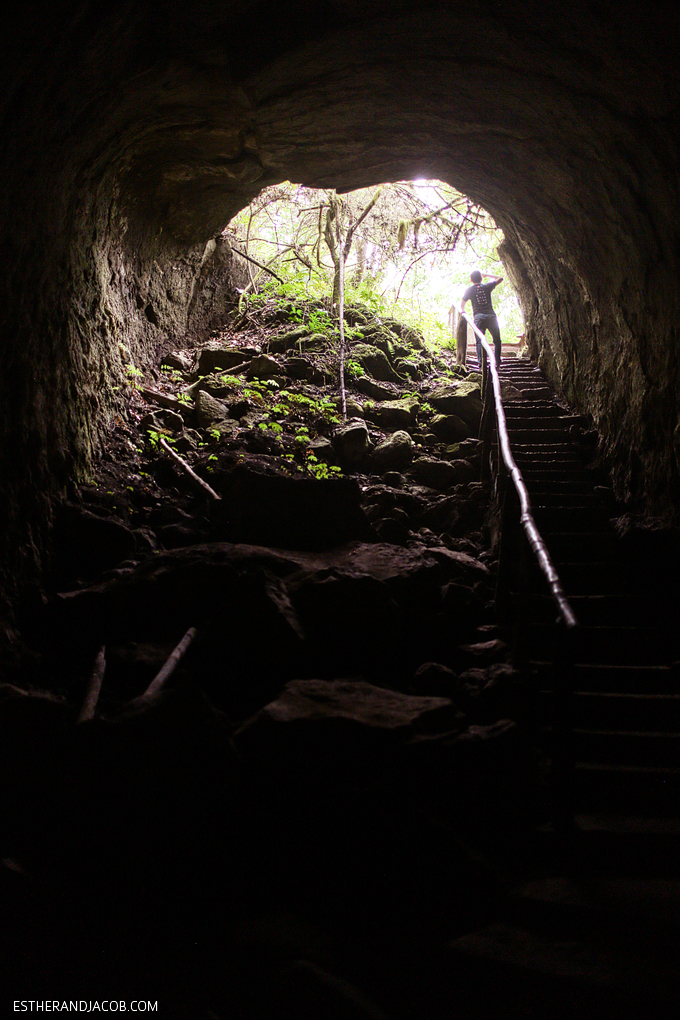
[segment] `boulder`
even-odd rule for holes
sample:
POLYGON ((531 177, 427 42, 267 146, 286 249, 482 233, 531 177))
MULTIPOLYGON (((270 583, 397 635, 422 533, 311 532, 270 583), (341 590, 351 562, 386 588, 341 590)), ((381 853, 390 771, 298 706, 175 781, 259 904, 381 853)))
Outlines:
POLYGON ((366 395, 375 400, 390 400, 398 397, 398 393, 393 386, 378 382, 369 376, 358 376, 354 381, 355 388, 366 395))
POLYGON ((412 690, 416 693, 451 698, 456 690, 457 682, 456 674, 448 667, 440 663, 427 662, 420 665, 413 675, 412 690))
POLYGON ((427 398, 430 403, 444 414, 457 416, 470 425, 475 432, 479 427, 483 407, 480 386, 477 382, 463 381, 459 383, 441 386, 429 393, 427 398))
POLYGON ((414 452, 413 440, 408 432, 401 430, 394 433, 376 446, 372 453, 372 463, 378 473, 400 471, 411 462, 414 452))
POLYGON ((457 711, 448 698, 407 695, 357 680, 313 680, 293 680, 287 684, 280 696, 243 724, 234 736, 235 747, 246 756, 273 755, 277 761, 284 748, 288 765, 294 760, 311 768, 338 771, 345 766, 395 750, 400 744, 419 733, 433 733, 461 727, 457 711))
POLYGON ((300 339, 296 345, 301 351, 316 350, 320 350, 328 344, 329 338, 326 334, 317 332, 300 339))
POLYGON ((460 442, 453 443, 446 448, 445 455, 446 459, 453 460, 466 460, 471 463, 478 464, 481 458, 482 444, 480 440, 473 438, 469 438, 460 442))
POLYGON ((475 721, 488 723, 505 718, 515 719, 525 711, 530 692, 530 687, 520 672, 507 662, 497 662, 489 666, 467 669, 458 676, 456 695, 451 692, 475 721))
POLYGON ((211 428, 219 432, 221 438, 228 437, 234 438, 239 433, 240 423, 232 417, 215 422, 211 428))
POLYGON ((439 441, 446 442, 457 442, 467 439, 470 435, 472 430, 470 425, 457 415, 453 414, 438 414, 433 417, 429 423, 429 427, 439 441))
MULTIPOLYGON (((381 541, 403 546, 406 545, 410 537, 410 530, 407 521, 398 518, 394 516, 391 516, 375 522, 375 529, 381 541)), ((399 512, 395 510, 393 514, 399 512)))
POLYGON ((420 483, 439 490, 443 490, 454 484, 457 479, 457 472, 450 462, 427 457, 419 457, 412 462, 410 472, 415 479, 420 483))
POLYGON ((336 463, 336 454, 332 442, 326 437, 319 437, 314 439, 307 445, 307 449, 316 456, 318 460, 321 460, 327 463, 332 464, 336 463))
POLYGON ((311 378, 314 372, 314 366, 310 360, 301 356, 292 356, 287 358, 283 365, 283 370, 290 378, 297 379, 307 379, 311 378))
POLYGON ((301 571, 287 582, 287 590, 307 638, 308 648, 317 676, 364 675, 369 670, 372 678, 384 677, 388 686, 394 688, 397 676, 414 668, 423 657, 423 644, 427 645, 428 622, 441 605, 441 570, 436 560, 428 555, 427 549, 380 543, 355 543, 341 550, 329 550, 318 565, 301 571))
POLYGON ((268 355, 260 354, 252 359, 246 374, 249 379, 256 378, 270 378, 280 374, 282 370, 278 361, 274 358, 268 355))
POLYGON ((412 358, 399 357, 395 359, 395 369, 401 374, 415 380, 422 379, 425 373, 425 365, 412 358))
POLYGON ((282 335, 272 338, 269 342, 269 350, 273 353, 283 353, 295 346, 298 341, 309 334, 309 329, 305 326, 297 328, 282 335))
POLYGON ((293 477, 282 474, 269 474, 241 462, 231 473, 229 486, 217 511, 226 537, 237 542, 255 542, 261 545, 300 550, 324 549, 354 539, 371 540, 375 535, 361 507, 361 489, 354 478, 317 479, 310 477, 293 477))
POLYGON ((404 379, 393 369, 385 353, 374 346, 369 344, 358 344, 351 348, 351 356, 360 363, 366 372, 377 380, 403 383, 404 379))
POLYGON ((193 352, 184 350, 179 350, 170 352, 163 357, 161 364, 165 366, 185 372, 191 372, 194 362, 194 356, 193 352))
POLYGON ((158 408, 153 411, 148 413, 140 420, 139 425, 140 429, 159 431, 164 429, 168 429, 175 433, 181 433, 184 428, 184 420, 180 415, 168 408, 158 408))
POLYGON ((253 348, 231 346, 227 347, 207 346, 202 349, 200 353, 197 367, 199 375, 205 375, 218 370, 228 370, 253 358, 258 352, 253 348))
MULTIPOLYGON (((354 397, 350 394, 346 394, 346 410, 348 418, 352 419, 355 418, 364 418, 364 406, 354 397)), ((342 401, 340 397, 336 397, 332 400, 339 413, 342 413, 342 401)))
POLYGON ((217 422, 225 420, 229 417, 229 409, 226 404, 212 396, 207 391, 199 390, 196 396, 195 407, 195 415, 198 425, 202 428, 209 428, 217 422))
POLYGON ((497 637, 489 640, 470 644, 461 645, 458 651, 462 662, 466 662, 471 666, 484 667, 494 663, 506 663, 510 656, 510 650, 505 642, 497 637))
POLYGON ((360 464, 370 449, 370 441, 367 426, 363 420, 356 418, 352 418, 342 425, 338 427, 333 438, 333 445, 340 461, 348 467, 354 467, 360 464))
POLYGON ((208 392, 212 396, 219 398, 233 391, 233 387, 229 385, 221 375, 213 372, 211 372, 200 379, 191 389, 195 393, 202 391, 208 392))
POLYGON ((394 400, 371 404, 364 404, 364 413, 366 418, 386 431, 404 429, 411 425, 415 422, 415 416, 420 405, 417 397, 409 397, 398 400, 394 400))
POLYGON ((425 349, 424 339, 421 333, 405 324, 393 319, 386 319, 383 324, 388 327, 390 331, 396 334, 413 347, 419 350, 425 349))

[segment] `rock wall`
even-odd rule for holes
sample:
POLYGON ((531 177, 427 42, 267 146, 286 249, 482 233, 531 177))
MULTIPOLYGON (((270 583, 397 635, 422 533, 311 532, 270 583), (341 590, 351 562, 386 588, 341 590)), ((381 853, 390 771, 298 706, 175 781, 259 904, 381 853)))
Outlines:
POLYGON ((650 509, 671 511, 678 497, 678 272, 680 268, 678 170, 678 25, 660 10, 639 10, 635 4, 568 0, 554 9, 532 1, 511 9, 425 2, 415 12, 402 0, 236 5, 207 0, 183 7, 164 1, 149 6, 122 0, 100 6, 59 0, 19 9, 3 40, 1 235, 2 374, 0 408, 3 562, 8 573, 28 570, 48 537, 51 500, 72 478, 86 474, 103 430, 124 399, 128 364, 146 364, 161 346, 220 320, 228 297, 229 246, 215 241, 230 216, 263 186, 287 178, 342 189, 413 176, 441 176, 487 206, 507 233, 506 262, 520 292, 532 345, 549 377, 598 424, 619 493, 640 499, 650 509))

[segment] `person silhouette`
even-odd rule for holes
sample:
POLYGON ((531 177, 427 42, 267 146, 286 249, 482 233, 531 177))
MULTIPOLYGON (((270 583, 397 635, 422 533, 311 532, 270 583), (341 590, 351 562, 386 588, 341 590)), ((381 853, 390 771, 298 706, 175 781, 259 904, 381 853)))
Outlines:
MULTIPOLYGON (((491 293, 496 286, 502 282, 503 278, 489 274, 483 274, 478 270, 474 270, 470 276, 472 282, 465 292, 462 298, 461 310, 464 314, 466 302, 471 301, 473 310, 473 322, 483 335, 489 330, 494 346, 496 365, 499 366, 501 361, 501 342, 500 329, 497 317, 492 304, 491 293), (490 283, 481 283, 484 278, 489 278, 490 283)), ((476 343, 478 362, 481 371, 482 363, 482 348, 480 339, 476 335, 476 343)))

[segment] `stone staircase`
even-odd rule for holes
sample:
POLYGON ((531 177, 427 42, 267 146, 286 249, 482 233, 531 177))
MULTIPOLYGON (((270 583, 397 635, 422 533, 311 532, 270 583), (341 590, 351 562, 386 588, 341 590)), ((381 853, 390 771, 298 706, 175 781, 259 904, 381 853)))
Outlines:
POLYGON ((535 691, 535 735, 550 763, 557 713, 571 713, 573 770, 569 796, 574 822, 570 839, 560 838, 551 823, 540 826, 525 880, 510 893, 492 925, 452 942, 450 949, 487 998, 475 1001, 476 1015, 492 1015, 502 1008, 510 1015, 581 1018, 618 1015, 659 1016, 670 1012, 680 997, 680 975, 676 966, 680 944, 680 674, 680 645, 674 605, 650 560, 628 558, 610 520, 614 512, 612 496, 599 486, 578 450, 581 420, 560 406, 536 367, 525 359, 507 360, 501 365, 501 378, 521 390, 524 400, 504 403, 512 451, 529 491, 532 509, 579 625, 573 641, 573 695, 557 702, 552 689, 556 610, 536 565, 504 573, 511 590, 516 658, 525 669, 535 691))
MULTIPOLYGON (((573 721, 573 808, 578 832, 589 836, 578 843, 577 854, 588 856, 599 843, 606 868, 678 867, 675 852, 680 848, 680 672, 672 665, 680 656, 679 636, 673 621, 674 607, 662 585, 656 585, 648 564, 630 563, 621 554, 621 543, 612 526, 606 491, 597 486, 578 449, 582 420, 561 408, 537 368, 523 358, 503 362, 501 376, 520 390, 525 400, 504 404, 512 450, 529 491, 534 516, 580 625, 573 636, 573 696, 568 707, 573 721)), ((552 651, 555 643, 554 604, 533 562, 524 583, 518 583, 513 594, 518 612, 516 644, 536 687, 538 711, 537 728, 549 757, 554 706, 551 688, 552 651)))

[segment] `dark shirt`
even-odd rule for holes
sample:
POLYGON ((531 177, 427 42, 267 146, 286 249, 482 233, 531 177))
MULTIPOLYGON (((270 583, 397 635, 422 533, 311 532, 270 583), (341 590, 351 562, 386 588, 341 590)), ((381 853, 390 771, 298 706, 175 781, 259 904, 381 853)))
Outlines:
POLYGON ((489 283, 472 284, 466 291, 463 297, 463 301, 471 300, 473 308, 473 315, 475 316, 483 314, 488 315, 495 315, 491 299, 491 291, 497 286, 500 281, 496 280, 489 283))

